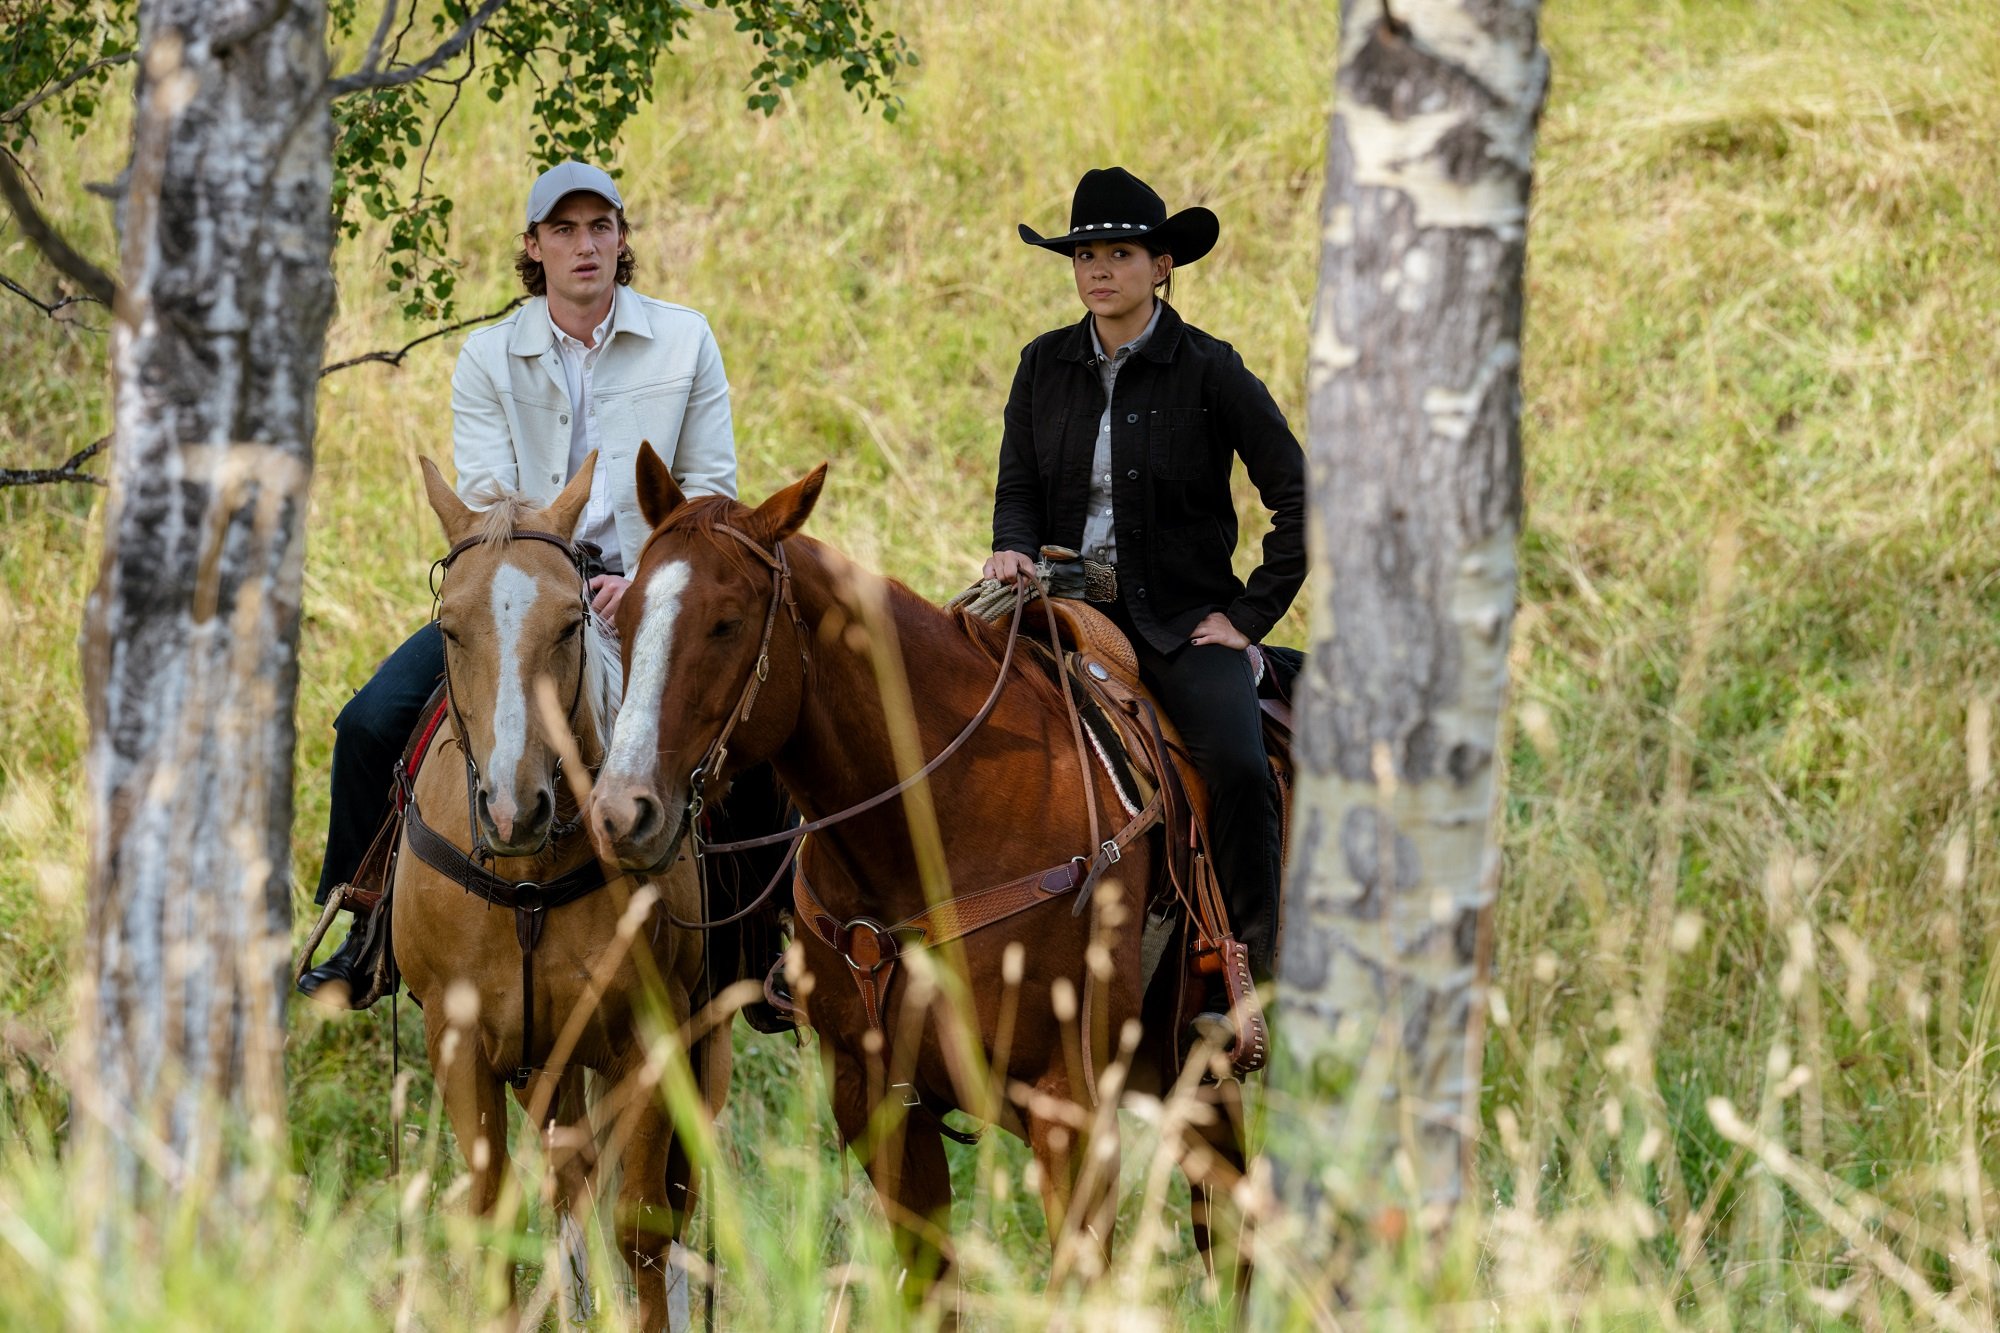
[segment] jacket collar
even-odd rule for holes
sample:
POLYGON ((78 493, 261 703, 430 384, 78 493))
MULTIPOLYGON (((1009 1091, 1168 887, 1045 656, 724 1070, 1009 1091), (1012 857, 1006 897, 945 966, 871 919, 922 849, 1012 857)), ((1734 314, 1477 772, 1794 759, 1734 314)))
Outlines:
MULTIPOLYGON (((532 358, 539 357, 554 346, 554 335, 545 297, 531 298, 514 317, 514 325, 509 337, 508 350, 511 354, 532 358)), ((627 286, 619 285, 614 288, 613 312, 606 343, 623 333, 651 339, 653 332, 641 298, 627 286)))
MULTIPOLYGON (((1168 363, 1174 358, 1185 323, 1171 305, 1162 299, 1157 322, 1150 336, 1135 354, 1159 363, 1168 363)), ((1096 355, 1090 313, 1068 330, 1057 349, 1059 359, 1081 363, 1089 362, 1096 355)))

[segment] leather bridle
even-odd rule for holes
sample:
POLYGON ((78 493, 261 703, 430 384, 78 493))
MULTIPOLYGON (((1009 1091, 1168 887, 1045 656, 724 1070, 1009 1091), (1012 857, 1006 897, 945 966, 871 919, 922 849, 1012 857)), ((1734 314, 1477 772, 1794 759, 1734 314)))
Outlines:
MULTIPOLYGON (((595 857, 548 881, 511 881, 484 868, 496 856, 487 844, 477 816, 478 771, 452 685, 449 639, 442 639, 446 703, 466 769, 468 831, 473 848, 466 852, 430 828, 422 818, 409 775, 400 773, 409 846, 419 859, 483 900, 512 911, 522 963, 522 1024, 521 1057, 509 1081, 521 1088, 532 1074, 535 1048, 533 956, 542 934, 547 912, 601 889, 609 882, 595 857)), ((579 596, 587 622, 579 633, 592 634, 588 586, 581 555, 570 541, 547 531, 523 529, 512 532, 507 539, 543 541, 563 551, 579 576, 579 596)), ((443 573, 467 550, 497 538, 476 534, 457 543, 432 566, 433 626, 438 624, 443 573)), ((567 717, 574 720, 581 700, 589 645, 580 645, 577 677, 567 717)), ((549 845, 575 832, 581 821, 559 821, 552 812, 550 828, 535 856, 549 845)), ((557 759, 553 800, 561 800, 561 758, 557 759)))
MULTIPOLYGON (((468 857, 476 862, 489 862, 495 858, 477 818, 477 794, 479 774, 452 680, 450 640, 442 634, 440 620, 443 577, 458 557, 470 549, 497 540, 533 540, 553 545, 563 552, 579 577, 579 596, 586 622, 582 633, 591 633, 588 583, 583 575, 583 557, 570 540, 542 530, 518 529, 503 539, 479 533, 461 540, 431 566, 430 585, 433 597, 431 624, 440 630, 446 701, 466 771, 468 823, 472 846, 468 857)), ((579 707, 587 664, 588 646, 580 646, 576 678, 566 717, 573 719, 579 707)), ((527 856, 537 855, 550 844, 580 828, 580 819, 564 823, 553 817, 541 846, 527 856)), ((561 756, 557 756, 554 787, 555 799, 561 799, 561 756)))

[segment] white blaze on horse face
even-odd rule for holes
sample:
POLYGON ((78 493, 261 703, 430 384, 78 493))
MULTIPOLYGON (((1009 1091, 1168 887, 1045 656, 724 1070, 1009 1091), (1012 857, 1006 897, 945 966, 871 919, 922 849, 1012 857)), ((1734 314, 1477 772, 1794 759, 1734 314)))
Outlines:
POLYGON ((517 772, 526 752, 528 728, 528 683, 524 678, 520 646, 526 620, 542 589, 530 574, 510 564, 503 564, 496 572, 491 583, 491 606, 498 652, 493 722, 493 749, 486 766, 490 785, 489 808, 496 817, 512 818, 516 811, 517 772))
POLYGON ((662 697, 667 679, 674 626, 680 612, 681 595, 689 583, 691 568, 687 561, 675 561, 657 569, 646 584, 640 626, 634 638, 624 697, 605 773, 627 781, 649 782, 657 765, 662 697))

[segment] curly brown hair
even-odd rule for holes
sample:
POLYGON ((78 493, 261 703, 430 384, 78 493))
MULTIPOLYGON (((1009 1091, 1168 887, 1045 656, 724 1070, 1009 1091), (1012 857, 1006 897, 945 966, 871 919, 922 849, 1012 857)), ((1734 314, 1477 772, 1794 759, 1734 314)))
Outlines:
MULTIPOLYGON (((515 263, 516 272, 530 297, 543 297, 547 295, 546 275, 542 263, 531 258, 524 244, 517 252, 515 263)), ((635 270, 635 260, 627 242, 629 227, 622 209, 616 210, 621 239, 614 277, 618 285, 628 286, 632 283, 635 270)), ((530 225, 523 238, 533 236, 539 224, 530 225)))

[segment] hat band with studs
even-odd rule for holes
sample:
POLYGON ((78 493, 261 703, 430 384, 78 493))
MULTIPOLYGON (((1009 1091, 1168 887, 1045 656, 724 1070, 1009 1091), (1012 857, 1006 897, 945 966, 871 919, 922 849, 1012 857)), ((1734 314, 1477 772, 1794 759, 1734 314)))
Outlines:
POLYGON ((1106 222, 1097 224, 1088 224, 1072 229, 1077 232, 1084 232, 1102 229, 1107 230, 1115 229, 1145 231, 1150 229, 1150 224, 1139 224, 1106 222))

